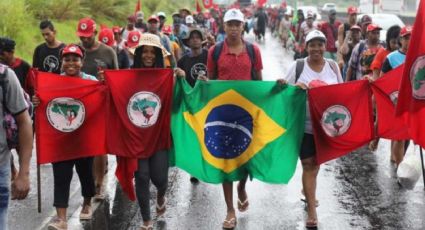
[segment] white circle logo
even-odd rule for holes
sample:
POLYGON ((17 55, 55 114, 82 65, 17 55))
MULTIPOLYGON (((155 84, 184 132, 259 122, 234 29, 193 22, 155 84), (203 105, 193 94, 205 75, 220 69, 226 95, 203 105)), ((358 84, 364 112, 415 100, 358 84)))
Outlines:
POLYGON ((154 93, 145 91, 141 91, 133 95, 130 99, 127 108, 127 112, 130 120, 136 127, 146 128, 156 124, 161 108, 161 101, 159 97, 154 93))
POLYGON ((102 40, 103 43, 108 43, 109 39, 107 37, 103 37, 102 40))
POLYGON ((80 101, 72 98, 64 97, 59 97, 61 98, 56 98, 50 101, 47 107, 46 112, 47 117, 50 124, 56 129, 62 132, 72 132, 79 128, 84 122, 85 116, 85 109, 84 104, 80 101))
POLYGON ((78 49, 74 46, 73 46, 68 49, 73 52, 74 52, 78 49))
POLYGON ((413 97, 416 99, 424 100, 425 98, 425 56, 419 56, 415 61, 410 70, 410 77, 413 97))
POLYGON ((86 23, 82 23, 80 26, 80 27, 82 30, 86 30, 87 28, 87 24, 86 23))
POLYGON ((132 40, 133 42, 137 42, 139 39, 140 38, 136 35, 134 35, 133 37, 132 35, 132 40))
POLYGON ((399 91, 395 91, 393 92, 389 95, 392 103, 393 103, 394 106, 396 106, 398 101, 399 91))
POLYGON ((335 105, 326 109, 322 116, 321 123, 323 129, 327 135, 331 137, 335 137, 340 136, 347 132, 351 125, 351 115, 349 111, 345 106, 339 105, 335 105))

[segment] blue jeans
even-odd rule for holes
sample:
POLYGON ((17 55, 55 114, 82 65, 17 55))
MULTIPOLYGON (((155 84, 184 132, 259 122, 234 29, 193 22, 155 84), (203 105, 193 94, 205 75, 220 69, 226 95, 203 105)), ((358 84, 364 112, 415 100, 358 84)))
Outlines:
POLYGON ((9 201, 10 187, 10 161, 6 161, 8 162, 0 166, 0 229, 5 230, 7 230, 7 213, 9 201))

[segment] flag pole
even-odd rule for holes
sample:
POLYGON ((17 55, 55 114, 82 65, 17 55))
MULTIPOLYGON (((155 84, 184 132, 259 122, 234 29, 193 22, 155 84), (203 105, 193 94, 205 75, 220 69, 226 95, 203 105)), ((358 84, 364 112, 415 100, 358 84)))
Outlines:
POLYGON ((41 187, 40 170, 40 166, 41 165, 37 164, 37 190, 38 206, 38 213, 41 213, 41 187))
POLYGON ((421 163, 422 167, 422 172, 424 184, 424 190, 425 188, 425 169, 424 164, 423 151, 421 146, 419 144, 420 150, 421 163))

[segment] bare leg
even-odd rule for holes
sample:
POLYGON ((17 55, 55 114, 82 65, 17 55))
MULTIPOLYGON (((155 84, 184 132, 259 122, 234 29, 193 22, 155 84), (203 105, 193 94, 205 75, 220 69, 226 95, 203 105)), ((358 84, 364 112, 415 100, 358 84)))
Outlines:
POLYGON ((232 219, 232 218, 236 219, 235 208, 234 210, 233 201, 233 183, 231 182, 225 182, 222 184, 225 200, 227 208, 227 212, 226 219, 228 221, 232 219))
POLYGON ((101 156, 98 156, 94 158, 94 173, 96 190, 96 194, 99 195, 103 186, 103 182, 105 173, 106 172, 107 156, 105 155, 101 156))
POLYGON ((404 149, 405 141, 392 141, 392 158, 397 166, 400 164, 404 157, 404 149))
POLYGON ((317 164, 314 157, 313 157, 301 160, 303 168, 303 172, 302 177, 303 188, 307 202, 307 207, 308 217, 307 221, 312 221, 316 220, 317 222, 316 203, 316 181, 318 173, 320 168, 317 164))
POLYGON ((56 208, 58 218, 60 218, 62 220, 66 221, 67 219, 66 215, 67 213, 67 208, 56 208))

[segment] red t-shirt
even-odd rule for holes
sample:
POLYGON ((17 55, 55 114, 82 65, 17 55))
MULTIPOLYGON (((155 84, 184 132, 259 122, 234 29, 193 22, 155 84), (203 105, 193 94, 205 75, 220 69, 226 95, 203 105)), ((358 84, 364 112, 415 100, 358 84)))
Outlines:
POLYGON ((373 70, 381 70, 383 64, 387 56, 387 55, 391 52, 386 49, 382 47, 378 50, 378 51, 370 67, 373 70))
POLYGON ((337 48, 335 43, 337 40, 337 33, 338 29, 341 24, 341 22, 337 21, 336 20, 332 26, 329 22, 322 23, 321 26, 320 30, 323 32, 327 39, 326 50, 326 51, 334 53, 335 52, 337 52, 337 48))
MULTIPOLYGON (((215 46, 213 46, 209 49, 207 63, 207 68, 208 72, 213 72, 218 71, 217 75, 219 80, 251 80, 251 66, 252 66, 250 58, 246 48, 239 54, 237 55, 229 52, 229 49, 226 41, 225 40, 222 50, 218 59, 217 63, 214 62, 213 55, 214 50, 215 46), (218 65, 218 68, 215 66, 218 65)), ((254 49, 255 60, 254 67, 255 71, 259 71, 263 69, 261 54, 259 48, 255 45, 253 45, 254 49)))

